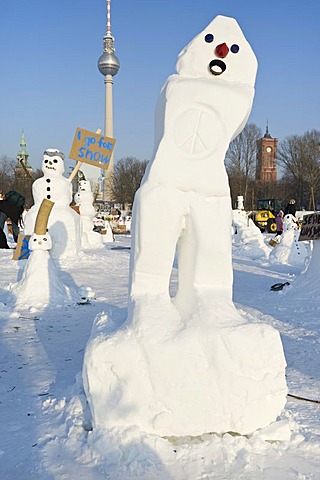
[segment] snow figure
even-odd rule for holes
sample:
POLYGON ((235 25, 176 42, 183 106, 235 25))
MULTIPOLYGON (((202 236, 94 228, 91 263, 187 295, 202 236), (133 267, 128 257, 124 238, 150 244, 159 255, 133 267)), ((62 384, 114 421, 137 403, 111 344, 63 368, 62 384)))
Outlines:
POLYGON ((244 210, 244 200, 243 196, 237 196, 237 209, 240 210, 244 210))
POLYGON ((82 229, 82 238, 81 243, 83 248, 94 247, 99 247, 103 244, 101 235, 97 232, 93 232, 94 225, 93 220, 96 214, 95 209, 93 205, 94 198, 91 190, 91 186, 89 181, 81 180, 79 183, 78 192, 75 193, 74 198, 75 203, 79 206, 79 210, 81 219, 82 229))
POLYGON ((298 226, 296 220, 296 218, 291 214, 286 214, 284 217, 284 231, 296 231, 298 230, 298 226))
POLYGON ((70 181, 62 175, 65 169, 64 162, 64 154, 56 149, 47 149, 43 155, 42 169, 44 176, 36 180, 33 184, 32 190, 34 201, 34 205, 27 213, 25 217, 25 223, 24 234, 29 235, 33 234, 35 222, 39 208, 43 199, 48 199, 55 203, 49 218, 48 229, 53 242, 51 253, 52 257, 58 258, 71 257, 76 256, 79 252, 81 243, 80 217, 70 206, 72 199, 72 185, 70 181))
POLYGON ((228 179, 223 160, 230 141, 238 135, 246 124, 252 105, 257 64, 255 56, 236 21, 219 15, 179 55, 176 74, 169 77, 161 92, 156 112, 155 151, 134 202, 132 225, 132 243, 129 288, 130 297, 127 322, 119 329, 114 321, 103 317, 97 318, 86 350, 83 377, 94 426, 124 429, 134 425, 142 431, 159 435, 197 435, 207 432, 235 432, 247 434, 276 420, 286 401, 285 360, 279 333, 272 327, 262 324, 248 324, 235 308, 232 299, 232 213, 228 179), (169 296, 169 282, 176 249, 178 253, 178 289, 174 300, 169 296))
POLYGON ((284 231, 280 238, 280 242, 276 244, 269 257, 270 264, 285 264, 295 266, 304 266, 309 254, 306 244, 302 242, 298 242, 300 232, 295 217, 291 214, 284 215, 284 231))
POLYGON ((12 286, 11 291, 14 295, 16 299, 15 306, 18 307, 42 309, 50 304, 57 306, 62 305, 71 300, 71 293, 68 287, 61 282, 54 261, 51 257, 49 252, 52 248, 52 240, 47 230, 48 219, 54 205, 50 200, 44 199, 42 202, 37 215, 34 232, 29 239, 29 248, 31 252, 24 270, 22 278, 19 282, 12 286))
POLYGON ((130 233, 131 231, 131 222, 132 220, 130 215, 126 217, 125 223, 127 231, 128 232, 130 233))
POLYGON ((234 241, 235 253, 254 259, 267 260, 271 251, 264 242, 264 237, 260 230, 248 216, 246 212, 242 210, 235 210, 233 213, 233 219, 234 233, 233 237, 234 241))
POLYGON ((109 220, 106 220, 105 223, 105 235, 103 235, 103 242, 106 243, 111 243, 115 241, 115 239, 112 228, 111 223, 109 220))

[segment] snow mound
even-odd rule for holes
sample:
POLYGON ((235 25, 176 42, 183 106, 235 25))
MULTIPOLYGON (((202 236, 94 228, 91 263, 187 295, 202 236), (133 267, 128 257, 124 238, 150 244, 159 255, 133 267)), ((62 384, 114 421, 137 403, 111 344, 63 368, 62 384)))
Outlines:
POLYGON ((237 254, 243 256, 248 257, 254 260, 259 259, 264 260, 268 259, 270 252, 270 248, 265 244, 263 235, 260 230, 248 216, 246 212, 239 210, 233 210, 233 221, 234 229, 233 242, 237 254))
POLYGON ((10 303, 17 308, 29 308, 42 309, 49 305, 53 305, 57 307, 69 303, 72 299, 74 294, 68 286, 63 283, 59 276, 59 273, 53 259, 52 259, 47 251, 37 251, 31 253, 25 266, 21 280, 14 284, 9 286, 11 297, 10 303))
POLYGON ((173 305, 167 305, 159 299, 145 298, 142 313, 138 316, 139 306, 135 305, 135 323, 119 327, 105 315, 98 315, 94 323, 90 340, 86 348, 83 372, 84 385, 95 428, 126 428, 134 426, 147 433, 170 436, 200 435, 206 432, 224 433, 230 431, 247 434, 267 425, 275 420, 285 405, 287 392, 284 375, 285 363, 279 333, 271 327, 261 324, 243 324, 232 303, 223 306, 217 304, 217 315, 223 314, 223 320, 219 318, 204 322, 196 314, 189 325, 177 324, 173 305), (229 320, 234 318, 237 314, 240 323, 230 326, 229 320), (146 312, 149 317, 147 323, 145 318, 146 312))

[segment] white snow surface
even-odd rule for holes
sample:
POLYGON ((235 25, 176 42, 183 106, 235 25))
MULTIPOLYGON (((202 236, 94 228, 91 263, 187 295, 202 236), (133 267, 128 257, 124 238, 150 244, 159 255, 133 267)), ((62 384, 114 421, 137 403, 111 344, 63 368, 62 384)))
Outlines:
POLYGON ((271 248, 265 244, 263 235, 260 230, 248 216, 248 214, 243 210, 238 209, 233 211, 233 228, 234 226, 233 238, 234 244, 237 249, 238 255, 245 256, 254 259, 266 260, 270 256, 271 248))
MULTIPOLYGON (((107 317, 116 325, 122 324, 127 315, 128 280, 130 236, 118 235, 114 243, 81 254, 77 262, 66 259, 61 262, 59 273, 61 281, 71 289, 86 291, 91 302, 83 305, 71 303, 60 308, 52 304, 41 310, 26 310, 14 308, 4 304, 8 294, 8 284, 16 282, 26 265, 26 261, 13 261, 11 250, 0 250, 0 322, 1 326, 0 347, 0 398, 1 424, 0 447, 0 480, 61 480, 68 479, 103 480, 201 480, 215 479, 224 480, 315 480, 320 478, 320 404, 288 397, 286 407, 277 422, 250 435, 218 434, 209 431, 199 436, 164 437, 152 434, 143 434, 136 428, 106 430, 99 428, 91 430, 91 421, 83 389, 81 373, 84 353, 95 317, 103 322, 107 317)), ((313 250, 313 257, 306 273, 302 273, 302 266, 270 264, 267 260, 239 255, 237 246, 233 248, 234 288, 234 300, 237 308, 249 323, 254 322, 272 326, 280 332, 287 363, 287 386, 290 394, 320 401, 320 375, 319 371, 320 337, 319 276, 319 241, 313 250), (289 281, 290 285, 278 292, 269 291, 272 284, 289 281)), ((169 289, 174 293, 177 285, 177 271, 174 265, 169 289)), ((263 234, 266 246, 273 235, 263 234)), ((185 424, 192 422, 192 418, 185 418, 185 424)), ((203 406, 199 398, 199 411, 203 406)))

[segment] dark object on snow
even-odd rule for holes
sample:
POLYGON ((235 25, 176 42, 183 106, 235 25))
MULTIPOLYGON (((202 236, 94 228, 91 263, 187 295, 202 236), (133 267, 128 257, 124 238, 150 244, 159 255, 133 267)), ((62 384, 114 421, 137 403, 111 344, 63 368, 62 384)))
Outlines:
POLYGON ((284 211, 284 215, 290 214, 294 216, 295 218, 296 212, 296 207, 295 203, 296 203, 294 199, 291 199, 286 206, 284 211))
POLYGON ((285 285, 290 285, 289 281, 284 283, 277 283, 271 286, 270 290, 273 291, 279 291, 283 289, 285 285))
POLYGON ((77 301, 77 305, 91 305, 91 303, 89 299, 90 298, 85 297, 81 297, 81 299, 78 303, 77 301))
POLYGON ((303 397, 294 395, 289 393, 288 392, 287 396, 296 399, 310 402, 320 404, 320 400, 316 400, 303 397))
MULTIPOLYGON (((17 242, 19 231, 19 225, 21 217, 23 210, 23 206, 16 205, 9 200, 11 199, 0 200, 0 248, 4 248, 8 249, 9 247, 7 241, 6 235, 4 233, 4 226, 7 218, 10 218, 12 223, 12 231, 15 243, 17 242)), ((6 196, 10 193, 11 192, 7 192, 6 196)))

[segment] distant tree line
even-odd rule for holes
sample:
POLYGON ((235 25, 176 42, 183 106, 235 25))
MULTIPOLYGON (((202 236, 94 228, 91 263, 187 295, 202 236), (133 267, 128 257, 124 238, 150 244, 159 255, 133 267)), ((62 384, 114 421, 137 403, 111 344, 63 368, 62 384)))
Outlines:
MULTIPOLYGON (((261 129, 253 123, 248 123, 243 130, 230 144, 225 161, 229 179, 233 208, 237 207, 237 196, 243 195, 245 210, 255 210, 259 198, 273 198, 281 200, 285 203, 291 198, 295 198, 298 209, 316 210, 320 205, 320 131, 315 130, 309 131, 302 135, 293 135, 287 137, 279 143, 277 151, 277 166, 279 181, 260 182, 256 180, 256 172, 258 148, 257 142, 262 136, 261 129), (281 169, 281 178, 279 174, 281 169)), ((141 161, 134 157, 129 156, 120 159, 115 163, 113 175, 109 186, 114 200, 124 208, 133 204, 135 194, 140 185, 147 166, 148 160, 141 161)), ((10 190, 17 190, 25 196, 29 205, 33 204, 31 189, 33 180, 42 175, 41 169, 33 173, 33 178, 22 182, 15 175, 16 161, 4 155, 0 159, 0 193, 5 193, 10 190)))
POLYGON ((124 157, 115 162, 113 175, 110 178, 109 190, 116 203, 120 204, 123 210, 127 206, 132 206, 136 192, 140 186, 142 178, 145 172, 148 161, 141 161, 133 157, 124 157))

